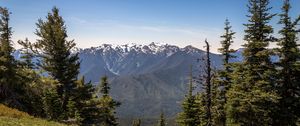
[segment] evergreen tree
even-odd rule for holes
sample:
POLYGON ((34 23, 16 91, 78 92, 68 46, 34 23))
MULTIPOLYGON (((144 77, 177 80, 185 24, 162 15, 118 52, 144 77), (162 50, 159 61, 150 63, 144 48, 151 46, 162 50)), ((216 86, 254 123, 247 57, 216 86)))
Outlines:
POLYGON ((1 32, 0 39, 0 83, 0 97, 1 103, 5 103, 9 101, 9 98, 7 98, 13 94, 10 93, 13 93, 12 88, 10 87, 12 84, 12 80, 9 79, 9 76, 14 76, 15 69, 14 68, 14 60, 12 56, 11 55, 13 49, 11 46, 11 27, 9 27, 9 13, 7 9, 1 7, 0 10, 1 17, 0 22, 0 34, 1 32))
POLYGON ((225 105, 227 101, 227 99, 226 94, 230 87, 231 82, 231 78, 230 76, 233 70, 232 66, 229 62, 230 59, 235 57, 231 54, 236 51, 230 48, 230 47, 233 42, 233 35, 236 33, 231 30, 232 26, 230 26, 230 22, 226 18, 225 25, 225 34, 220 37, 223 39, 221 42, 222 47, 218 49, 221 54, 222 54, 223 58, 223 63, 224 69, 219 71, 218 71, 213 80, 214 80, 214 99, 213 97, 214 102, 213 123, 216 125, 226 125, 226 120, 225 105))
POLYGON ((141 119, 136 119, 134 120, 133 121, 132 126, 141 126, 141 119))
POLYGON ((72 94, 71 100, 69 101, 68 105, 70 110, 69 111, 69 115, 70 117, 74 117, 76 119, 77 123, 84 125, 97 124, 97 122, 100 122, 97 119, 100 114, 100 109, 96 107, 98 105, 96 101, 95 103, 95 97, 94 92, 95 94, 95 89, 92 84, 91 82, 86 83, 84 77, 83 77, 77 81, 76 90, 75 94, 72 94))
POLYGON ((59 82, 56 86, 57 94, 61 102, 61 107, 62 109, 61 114, 63 115, 63 119, 68 119, 68 109, 69 111, 68 105, 71 95, 76 92, 76 82, 79 71, 80 64, 78 60, 79 59, 78 54, 72 54, 71 51, 75 46, 74 40, 70 41, 66 40, 68 36, 67 35, 66 27, 64 23, 63 18, 59 15, 59 11, 55 6, 52 10, 52 13, 48 13, 47 20, 44 21, 40 19, 37 24, 36 34, 39 38, 36 43, 33 44, 34 49, 33 51, 38 54, 39 57, 41 57, 42 61, 39 65, 42 69, 46 71, 51 77, 59 82))
POLYGON ((25 89, 25 93, 23 94, 24 98, 24 103, 23 103, 26 108, 22 111, 25 111, 32 115, 42 117, 47 117, 50 119, 56 120, 60 120, 62 119, 61 112, 62 112, 61 105, 61 99, 57 95, 56 89, 56 85, 59 85, 59 82, 51 77, 43 77, 41 71, 37 69, 35 62, 32 59, 36 57, 32 51, 33 50, 31 46, 32 46, 28 39, 26 37, 25 41, 19 40, 18 42, 22 47, 24 47, 19 50, 22 55, 21 56, 21 60, 17 62, 19 65, 18 72, 17 72, 21 79, 20 78, 22 84, 26 86, 25 89))
POLYGON ((300 31, 296 28, 300 20, 300 16, 298 16, 296 20, 292 20, 289 14, 291 7, 289 0, 285 0, 282 9, 282 14, 279 15, 280 19, 279 24, 283 25, 283 28, 278 32, 282 36, 279 40, 278 44, 279 48, 277 50, 280 59, 278 65, 278 74, 277 78, 278 82, 277 88, 278 92, 281 97, 279 100, 279 110, 276 115, 275 120, 276 125, 282 125, 291 126, 296 125, 297 121, 300 117, 300 111, 299 107, 300 103, 300 79, 299 77, 300 69, 298 60, 300 59, 300 52, 297 43, 298 40, 297 35, 300 31))
POLYGON ((193 95, 193 87, 194 89, 193 83, 192 66, 190 70, 189 85, 189 89, 188 93, 185 98, 182 104, 182 106, 183 112, 179 113, 179 115, 177 119, 177 122, 182 126, 195 126, 200 124, 199 113, 199 106, 196 101, 196 97, 197 96, 193 95))
POLYGON ((108 78, 105 76, 101 78, 100 91, 100 92, 102 95, 99 100, 99 107, 101 111, 100 117, 99 117, 101 121, 100 124, 102 126, 114 126, 118 125, 117 119, 115 115, 115 110, 119 105, 120 107, 120 103, 114 100, 109 94, 110 86, 109 88, 108 82, 108 78))
POLYGON ((12 51, 13 53, 14 49, 12 46, 12 42, 11 38, 12 32, 12 28, 9 26, 10 14, 7 8, 4 8, 0 7, 0 103, 3 103, 11 107, 17 108, 25 111, 26 107, 24 105, 24 98, 23 94, 25 93, 25 85, 24 85, 19 81, 21 80, 19 75, 18 74, 18 69, 19 67, 17 62, 12 55, 12 51))
POLYGON ((159 121, 158 122, 158 126, 166 126, 166 122, 165 119, 164 114, 165 113, 161 112, 159 121))
POLYGON ((27 66, 28 64, 26 63, 24 64, 19 64, 21 65, 18 69, 18 74, 20 77, 20 83, 24 85, 24 94, 22 94, 23 98, 23 103, 24 109, 21 110, 24 111, 30 114, 31 115, 42 117, 45 117, 45 113, 43 109, 43 99, 42 101, 43 95, 43 91, 47 84, 44 82, 38 72, 31 68, 28 68, 31 66, 27 66))
MULTIPOLYGON (((232 45, 235 33, 231 30, 232 28, 228 19, 226 19, 225 22, 225 29, 224 27, 225 33, 221 37, 223 40, 221 42, 222 47, 218 49, 221 54, 222 54, 223 58, 223 64, 225 68, 225 71, 231 71, 231 69, 229 65, 228 66, 229 62, 229 61, 231 58, 235 58, 236 57, 231 54, 235 52, 235 50, 231 49, 230 46, 232 45)), ((224 78, 227 80, 229 80, 229 77, 226 77, 228 78, 224 78)), ((228 76, 227 74, 226 76, 228 76)))
POLYGON ((271 75, 275 72, 274 66, 270 60, 270 52, 267 48, 270 42, 274 40, 270 33, 273 33, 273 28, 268 24, 271 19, 274 15, 267 12, 272 8, 268 7, 269 0, 249 0, 248 8, 249 8, 249 23, 244 25, 247 27, 245 31, 246 32, 245 39, 248 42, 244 45, 245 49, 243 54, 244 60, 240 66, 236 68, 235 73, 234 71, 232 88, 228 91, 227 96, 227 109, 226 113, 227 119, 227 124, 232 125, 258 125, 262 126, 267 125, 272 125, 272 120, 271 116, 279 97, 276 93, 274 89, 274 76, 271 75))
POLYGON ((58 121, 61 120, 62 116, 62 111, 63 111, 61 107, 61 100, 55 89, 56 88, 49 88, 45 90, 43 100, 42 98, 43 102, 43 108, 45 112, 46 117, 49 119, 58 121))

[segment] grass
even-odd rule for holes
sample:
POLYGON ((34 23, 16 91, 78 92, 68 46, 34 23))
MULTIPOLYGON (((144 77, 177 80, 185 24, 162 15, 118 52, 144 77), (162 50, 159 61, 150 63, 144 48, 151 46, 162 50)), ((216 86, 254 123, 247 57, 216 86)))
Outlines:
POLYGON ((20 110, 10 108, 5 106, 5 105, 0 104, 0 126, 65 126, 67 125, 55 122, 42 119, 31 116, 24 112, 18 111, 20 110))

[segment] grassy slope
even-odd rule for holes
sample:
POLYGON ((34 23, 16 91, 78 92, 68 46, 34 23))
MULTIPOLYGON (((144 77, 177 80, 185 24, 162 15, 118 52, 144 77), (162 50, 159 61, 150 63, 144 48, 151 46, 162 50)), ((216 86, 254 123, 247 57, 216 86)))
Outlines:
POLYGON ((65 126, 64 124, 56 123, 58 122, 49 121, 37 118, 35 118, 31 116, 24 112, 19 111, 15 109, 9 108, 1 104, 0 105, 0 126, 65 126))

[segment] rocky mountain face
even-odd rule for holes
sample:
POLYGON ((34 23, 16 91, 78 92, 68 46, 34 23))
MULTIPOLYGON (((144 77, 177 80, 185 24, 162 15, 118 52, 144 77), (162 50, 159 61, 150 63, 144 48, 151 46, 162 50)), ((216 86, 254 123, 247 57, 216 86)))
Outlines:
MULTIPOLYGON (((161 111, 165 112, 167 116, 172 117, 180 111, 181 102, 187 90, 187 78, 189 71, 189 67, 192 65, 194 69, 194 76, 199 75, 201 72, 199 67, 205 62, 201 59, 205 57, 205 52, 192 46, 188 46, 181 48, 173 45, 153 43, 148 45, 139 45, 135 44, 119 45, 104 44, 98 47, 94 47, 86 49, 80 49, 78 50, 81 62, 81 67, 80 74, 86 77, 86 79, 98 84, 100 77, 106 75, 110 78, 111 90, 113 97, 123 103, 119 109, 118 107, 118 113, 120 117, 141 118, 148 118, 157 117, 161 111)), ((215 68, 221 67, 222 61, 221 57, 215 54, 211 54, 213 65, 215 68)))

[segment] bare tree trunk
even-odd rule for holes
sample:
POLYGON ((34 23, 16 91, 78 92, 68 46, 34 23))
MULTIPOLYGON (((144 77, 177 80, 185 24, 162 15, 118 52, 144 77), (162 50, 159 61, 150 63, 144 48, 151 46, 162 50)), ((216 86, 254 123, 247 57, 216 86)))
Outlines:
POLYGON ((205 41, 206 45, 206 54, 207 52, 206 57, 207 55, 206 60, 206 75, 207 73, 206 80, 206 94, 207 98, 206 105, 207 113, 206 111, 207 117, 207 126, 211 126, 212 124, 211 108, 212 104, 211 93, 211 68, 210 53, 210 49, 209 44, 206 39, 205 41))

